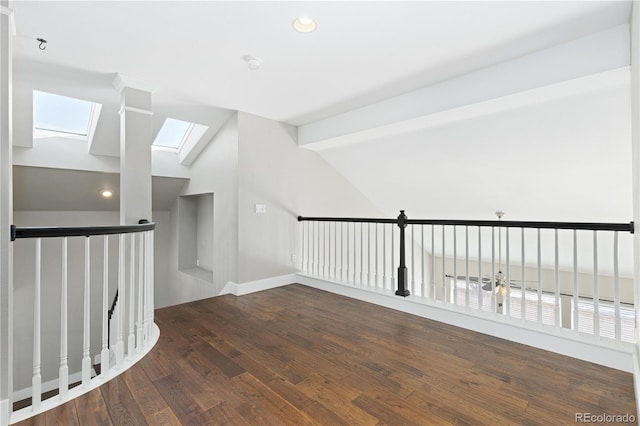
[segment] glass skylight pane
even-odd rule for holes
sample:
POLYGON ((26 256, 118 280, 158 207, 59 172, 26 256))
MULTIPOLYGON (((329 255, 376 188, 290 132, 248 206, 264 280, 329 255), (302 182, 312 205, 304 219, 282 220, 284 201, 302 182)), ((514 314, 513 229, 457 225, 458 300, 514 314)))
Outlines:
POLYGON ((38 129, 80 135, 86 136, 88 132, 89 122, 91 117, 92 107, 92 102, 82 100, 53 94, 44 92, 34 91, 34 128, 38 129))
POLYGON ((179 148, 193 124, 191 123, 170 118, 167 118, 153 143, 154 146, 158 146, 178 149, 179 148))

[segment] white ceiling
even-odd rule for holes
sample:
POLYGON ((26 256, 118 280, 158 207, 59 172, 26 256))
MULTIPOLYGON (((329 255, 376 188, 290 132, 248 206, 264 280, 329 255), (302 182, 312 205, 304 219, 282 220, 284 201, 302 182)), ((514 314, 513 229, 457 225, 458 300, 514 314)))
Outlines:
POLYGON ((190 102, 247 112, 296 125, 307 123, 547 47, 628 22, 631 2, 604 1, 466 2, 223 2, 159 1, 129 2, 90 1, 17 1, 14 5, 17 36, 15 46, 16 62, 48 63, 103 75, 119 74, 162 97, 177 96, 190 102), (309 15, 317 21, 318 29, 311 34, 299 34, 292 29, 291 22, 300 15, 309 15), (262 69, 250 72, 242 59, 242 55, 253 55, 263 59, 262 69), (49 40, 44 51, 38 49, 37 36, 49 40))
MULTIPOLYGON (((116 73, 135 85, 153 91, 155 128, 159 128, 165 115, 199 123, 194 111, 216 123, 233 109, 296 125, 312 125, 323 119, 445 80, 455 89, 455 77, 497 64, 630 22, 631 1, 397 2, 194 2, 188 1, 96 2, 19 1, 14 4, 17 32, 15 43, 15 135, 18 140, 31 137, 29 96, 35 87, 56 87, 77 98, 97 88, 112 123, 99 124, 95 153, 117 155, 117 110, 119 97, 110 85, 116 73), (312 15, 319 28, 312 34, 298 34, 290 27, 294 17, 312 15), (249 71, 241 56, 250 54, 263 60, 260 71, 249 71), (45 51, 38 50, 37 36, 49 40, 45 51)), ((627 86, 600 92, 583 94, 414 132, 320 151, 321 155, 383 211, 394 216, 401 207, 412 217, 491 219, 495 209, 504 209, 511 220, 582 220, 627 222, 631 217, 630 111, 627 86)), ((543 67, 529 70, 531 75, 550 71, 543 67)), ((497 79, 489 83, 498 87, 503 82, 497 79)))

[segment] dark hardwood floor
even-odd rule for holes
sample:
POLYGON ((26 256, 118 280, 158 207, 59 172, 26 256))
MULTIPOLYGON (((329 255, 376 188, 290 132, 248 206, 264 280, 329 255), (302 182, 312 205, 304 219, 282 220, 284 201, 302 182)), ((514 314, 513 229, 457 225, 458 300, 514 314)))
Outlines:
POLYGON ((475 425, 520 424, 575 424, 575 413, 636 414, 632 375, 600 366, 487 336, 299 285, 292 285, 239 297, 229 295, 157 310, 155 319, 162 333, 158 344, 141 362, 110 382, 84 396, 19 424, 110 425, 217 424, 240 425, 322 424, 327 425, 381 424, 400 425, 463 424, 475 425))

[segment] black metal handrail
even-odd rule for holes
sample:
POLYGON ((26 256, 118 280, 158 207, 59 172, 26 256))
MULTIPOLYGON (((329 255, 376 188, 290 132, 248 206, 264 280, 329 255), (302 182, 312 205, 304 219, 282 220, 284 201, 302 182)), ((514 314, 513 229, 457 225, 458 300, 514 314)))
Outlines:
MULTIPOLYGON (((520 221, 477 220, 427 219, 407 219, 403 220, 407 224, 438 225, 470 226, 494 227, 548 229, 591 230, 618 231, 634 233, 634 222, 624 223, 573 222, 520 221)), ((398 219, 361 218, 321 217, 308 217, 298 216, 298 221, 338 222, 361 223, 367 223, 398 224, 398 219)))
POLYGON ((81 236, 90 237, 88 236, 119 234, 141 232, 155 229, 155 223, 151 222, 141 221, 143 223, 132 225, 102 226, 74 227, 17 227, 11 224, 11 242, 17 239, 36 238, 42 238, 65 237, 81 236))
POLYGON ((520 221, 484 220, 451 220, 429 219, 409 219, 405 214, 405 210, 400 210, 400 215, 396 219, 327 217, 308 217, 298 216, 298 221, 331 222, 366 223, 397 224, 400 229, 398 280, 398 288, 394 294, 405 297, 410 295, 407 283, 408 277, 407 273, 405 247, 405 229, 407 225, 439 225, 462 226, 494 227, 573 230, 610 231, 618 231, 634 233, 634 222, 624 223, 567 222, 520 221))

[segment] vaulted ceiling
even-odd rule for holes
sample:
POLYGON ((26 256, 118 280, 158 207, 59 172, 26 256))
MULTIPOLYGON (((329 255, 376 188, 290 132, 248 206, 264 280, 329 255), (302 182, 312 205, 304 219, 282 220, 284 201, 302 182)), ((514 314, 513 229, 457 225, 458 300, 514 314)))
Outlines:
POLYGON ((201 104, 247 112, 295 125, 304 124, 580 37, 628 22, 631 2, 600 1, 465 2, 429 1, 345 2, 155 1, 138 2, 68 1, 18 1, 14 3, 17 34, 15 49, 17 66, 23 60, 55 64, 104 76, 118 73, 130 82, 153 91, 157 97, 171 96, 201 104), (292 27, 293 20, 301 16, 310 16, 318 22, 316 31, 306 34, 297 33, 292 27), (243 58, 246 54, 262 59, 261 69, 250 71, 243 58), (47 39, 46 50, 40 50, 36 38, 47 39))
POLYGON ((554 88, 550 97, 534 88, 629 66, 629 23, 632 1, 552 1, 498 2, 472 1, 305 2, 161 1, 133 2, 17 1, 14 5, 17 34, 15 39, 16 135, 28 137, 30 129, 30 89, 58 85, 60 76, 71 82, 65 89, 101 98, 110 117, 104 125, 94 152, 116 156, 118 94, 111 85, 116 74, 130 84, 153 92, 156 130, 167 116, 197 122, 208 119, 216 127, 234 109, 299 126, 301 139, 317 142, 334 138, 341 143, 312 147, 388 215, 403 207, 414 217, 492 218, 495 209, 507 210, 506 219, 628 221, 631 215, 630 114, 628 78, 618 72, 605 76, 595 89, 587 78, 578 89, 554 88), (490 106, 452 119, 436 114, 475 105, 480 101, 531 90, 527 102, 500 108, 490 106), (292 29, 293 19, 308 15, 317 21, 317 30, 305 35, 292 29), (429 124, 380 130, 385 119, 393 125, 419 120, 429 124), (247 54, 261 59, 260 70, 250 70, 243 58, 247 54), (422 112, 416 117, 404 112, 412 108, 422 112), (48 40, 42 51, 36 38, 48 40))

